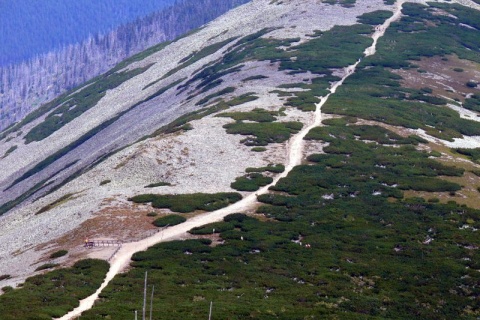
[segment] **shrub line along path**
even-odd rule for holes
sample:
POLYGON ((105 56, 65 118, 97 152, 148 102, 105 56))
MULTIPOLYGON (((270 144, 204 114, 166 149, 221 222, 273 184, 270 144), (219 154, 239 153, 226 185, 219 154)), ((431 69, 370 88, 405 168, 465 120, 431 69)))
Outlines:
MULTIPOLYGON (((303 156, 303 140, 306 135, 311 129, 320 125, 322 119, 321 108, 328 99, 331 94, 335 93, 336 89, 343 84, 344 80, 354 73, 357 66, 361 60, 360 58, 355 64, 345 68, 345 73, 341 80, 332 84, 331 88, 329 89, 330 93, 323 97, 317 105, 310 123, 297 134, 291 138, 287 145, 286 151, 287 155, 287 164, 283 173, 279 175, 268 185, 261 188, 256 192, 252 193, 241 200, 225 208, 196 216, 181 224, 173 226, 161 231, 150 237, 139 241, 124 244, 112 258, 110 264, 110 268, 103 282, 94 294, 80 301, 79 306, 57 320, 67 320, 74 319, 80 316, 82 312, 91 309, 101 292, 116 275, 124 270, 128 265, 133 254, 137 252, 142 251, 158 243, 180 239, 192 228, 201 226, 206 224, 220 221, 226 216, 230 214, 248 210, 254 207, 257 202, 257 195, 263 194, 267 193, 270 186, 274 185, 282 178, 286 177, 291 170, 296 166, 300 164, 303 156)), ((394 14, 381 25, 376 27, 372 37, 374 43, 363 52, 365 56, 373 55, 375 52, 377 41, 384 33, 392 21, 394 21, 400 17, 402 6, 405 0, 400 0, 395 3, 394 14)))

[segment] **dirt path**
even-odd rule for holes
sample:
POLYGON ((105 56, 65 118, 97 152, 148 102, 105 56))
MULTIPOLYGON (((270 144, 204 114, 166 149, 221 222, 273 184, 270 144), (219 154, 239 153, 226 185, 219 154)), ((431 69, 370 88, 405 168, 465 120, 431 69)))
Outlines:
POLYGON ((401 9, 406 0, 400 0, 395 3, 395 5, 394 14, 389 18, 381 25, 376 26, 374 34, 372 36, 373 42, 372 46, 371 46, 364 51, 365 56, 369 56, 375 54, 376 50, 376 47, 378 39, 383 36, 387 28, 390 26, 391 22, 392 22, 400 18, 401 14, 401 9))
MULTIPOLYGON (((94 294, 80 301, 80 305, 76 308, 64 316, 57 319, 62 320, 67 320, 76 318, 83 312, 90 309, 101 292, 116 275, 124 270, 128 265, 133 254, 137 252, 142 251, 158 243, 168 241, 179 239, 185 236, 189 229, 210 223, 220 221, 228 214, 245 211, 254 208, 257 203, 257 195, 267 193, 270 186, 276 184, 281 178, 286 177, 293 168, 301 163, 303 155, 303 140, 306 134, 313 128, 320 125, 322 120, 321 108, 328 99, 331 94, 335 93, 336 89, 343 84, 344 80, 354 73, 360 59, 355 64, 345 68, 345 74, 341 80, 332 84, 329 94, 321 98, 321 101, 316 105, 316 109, 309 124, 308 124, 288 142, 286 150, 287 154, 287 163, 284 172, 275 178, 272 183, 247 196, 238 202, 227 207, 216 211, 199 215, 179 225, 170 227, 158 233, 151 237, 135 242, 124 244, 121 248, 112 258, 110 268, 103 283, 94 294)), ((401 0, 396 3, 394 15, 386 21, 381 26, 377 26, 376 30, 372 37, 374 41, 371 47, 367 48, 364 53, 367 56, 374 54, 378 38, 383 36, 385 29, 389 26, 391 22, 399 18, 401 14, 401 7, 405 0, 401 0)))

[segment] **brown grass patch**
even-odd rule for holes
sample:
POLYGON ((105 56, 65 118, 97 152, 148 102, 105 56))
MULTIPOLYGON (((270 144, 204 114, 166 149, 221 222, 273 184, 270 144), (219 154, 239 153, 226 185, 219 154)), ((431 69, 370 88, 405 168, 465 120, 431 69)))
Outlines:
POLYGON ((455 153, 448 147, 430 142, 428 145, 428 149, 442 153, 442 156, 436 159, 444 164, 462 168, 466 171, 462 177, 441 177, 442 179, 456 183, 462 186, 461 190, 456 192, 454 196, 447 192, 428 192, 408 191, 404 192, 405 197, 421 197, 427 199, 438 198, 443 203, 450 201, 455 201, 460 204, 464 204, 471 208, 480 209, 480 201, 478 201, 480 194, 477 188, 480 187, 480 178, 471 172, 473 170, 479 170, 480 166, 468 160, 463 156, 455 153))
POLYGON ((391 71, 403 77, 401 81, 402 86, 417 89, 428 87, 432 89, 432 94, 436 96, 443 96, 455 100, 464 101, 466 95, 470 93, 480 93, 480 88, 470 88, 466 86, 467 82, 472 80, 480 83, 480 64, 467 60, 459 59, 455 54, 447 57, 448 61, 442 60, 442 57, 434 56, 436 57, 423 58, 419 61, 411 62, 416 65, 421 69, 427 71, 426 73, 420 73, 415 69, 403 69, 393 70, 391 71), (454 71, 462 69, 462 72, 454 71))

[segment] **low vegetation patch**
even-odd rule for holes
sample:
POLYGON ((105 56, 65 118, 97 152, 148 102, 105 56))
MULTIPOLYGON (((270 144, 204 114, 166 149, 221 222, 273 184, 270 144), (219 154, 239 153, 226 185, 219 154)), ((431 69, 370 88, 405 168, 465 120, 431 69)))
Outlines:
POLYGON ((111 183, 111 180, 109 179, 105 180, 104 180, 100 182, 100 186, 101 186, 111 183))
POLYGON ((238 178, 231 184, 231 188, 240 191, 256 191, 261 187, 270 184, 274 180, 270 177, 266 177, 260 173, 254 172, 255 173, 250 173, 238 178))
POLYGON ((480 94, 474 94, 465 99, 464 103, 461 105, 465 108, 473 111, 480 112, 480 94))
MULTIPOLYGON (((337 120, 335 125, 313 128, 306 137, 306 139, 319 139, 330 144, 324 148, 325 154, 315 154, 308 157, 309 161, 325 164, 321 167, 297 167, 305 174, 312 174, 311 178, 304 180, 300 179, 295 183, 301 190, 305 187, 304 183, 309 184, 309 179, 318 179, 316 183, 319 192, 325 187, 328 191, 325 196, 337 198, 362 194, 375 194, 385 197, 402 197, 398 189, 424 191, 456 191, 462 188, 458 184, 436 178, 440 176, 463 176, 464 169, 444 165, 437 161, 429 158, 430 153, 417 151, 412 145, 418 144, 422 139, 411 137, 403 138, 381 127, 375 126, 358 126, 354 125, 344 126, 337 120), (367 187, 367 190, 356 189, 367 187), (334 184, 338 188, 331 188, 334 184), (393 145, 402 145, 394 148, 393 145)), ((281 181, 271 189, 284 192, 281 181)))
POLYGON ((11 277, 11 275, 7 274, 2 274, 4 275, 0 275, 0 281, 10 279, 11 277))
POLYGON ((44 264, 36 268, 35 271, 39 271, 49 269, 51 269, 59 266, 59 264, 51 263, 48 263, 44 264))
POLYGON ((155 226, 160 227, 172 226, 185 222, 187 219, 185 217, 178 215, 177 215, 171 214, 173 215, 169 215, 156 219, 153 223, 155 226))
POLYGON ((243 197, 238 193, 218 193, 214 194, 197 193, 193 194, 165 195, 146 194, 133 197, 128 200, 138 203, 151 203, 154 208, 167 208, 175 212, 188 213, 198 210, 209 211, 213 211, 227 206, 232 203, 239 201, 243 197))
POLYGON ((15 145, 11 147, 6 151, 1 159, 5 158, 18 148, 18 147, 19 146, 15 145))
POLYGON ((108 263, 102 260, 87 259, 77 262, 73 267, 69 268, 59 269, 42 275, 38 275, 27 279, 20 289, 13 289, 9 290, 0 296, 0 310, 1 318, 5 320, 32 319, 50 319, 62 316, 79 304, 78 301, 92 294, 100 285, 109 267, 108 263))
POLYGON ((260 80, 268 78, 268 76, 260 75, 254 75, 256 76, 251 76, 241 80, 243 81, 241 82, 245 82, 255 80, 260 80))
POLYGON ((42 208, 38 211, 36 213, 37 215, 48 211, 66 202, 72 198, 73 196, 73 194, 69 193, 56 200, 53 202, 42 208))
POLYGON ((158 183, 153 183, 145 186, 144 188, 151 188, 163 186, 170 186, 171 184, 167 182, 156 182, 158 183))
POLYGON ((63 249, 58 251, 57 251, 53 253, 49 256, 50 259, 54 259, 64 256, 68 254, 68 251, 63 249))
POLYGON ((220 117, 228 117, 233 119, 237 121, 245 121, 266 122, 272 122, 276 120, 279 113, 278 111, 269 111, 264 109, 256 108, 249 112, 232 112, 220 113, 215 116, 220 117))
MULTIPOLYGON (((148 270, 149 284, 161 285, 163 294, 155 295, 153 306, 154 318, 167 319, 174 313, 185 318, 201 318, 208 310, 210 301, 214 301, 214 314, 218 317, 265 319, 275 314, 285 319, 309 318, 319 314, 329 317, 350 318, 363 318, 367 317, 401 319, 408 317, 437 320, 439 313, 448 317, 464 319, 472 318, 463 310, 474 310, 477 262, 471 258, 472 251, 464 247, 475 242, 476 234, 468 230, 458 231, 460 227, 480 212, 451 203, 445 205, 414 199, 392 202, 386 198, 365 194, 361 197, 330 200, 323 199, 313 184, 309 188, 287 194, 292 198, 302 198, 286 204, 266 205, 265 209, 277 222, 262 222, 244 215, 227 216, 224 221, 193 229, 189 232, 196 235, 218 234, 225 243, 214 247, 209 239, 186 240, 159 244, 133 256, 130 269, 125 276, 115 278, 102 293, 102 298, 93 308, 82 315, 84 319, 96 319, 100 317, 127 318, 141 308, 144 274, 148 270), (283 218, 286 214, 291 218, 286 223, 283 218), (429 307, 419 307, 419 302, 429 307)), ((298 171, 288 178, 289 183, 305 176, 297 176, 298 171)), ((474 219, 473 227, 480 227, 479 222, 474 219)))
POLYGON ((242 143, 248 146, 265 146, 271 143, 278 143, 283 142, 289 139, 291 135, 299 132, 304 125, 300 122, 278 122, 256 123, 245 123, 241 121, 224 125, 224 127, 229 134, 236 134, 247 135, 248 137, 242 140, 242 143))
POLYGON ((360 23, 372 25, 372 26, 384 24, 383 23, 394 14, 393 13, 392 11, 384 10, 378 10, 376 11, 363 14, 356 19, 360 22, 360 23))
POLYGON ((464 148, 457 148, 453 150, 458 153, 466 156, 476 163, 479 163, 480 159, 480 148, 474 148, 470 149, 464 148))
POLYGON ((268 166, 264 167, 254 168, 250 167, 246 169, 247 174, 248 173, 257 172, 266 172, 277 173, 281 173, 285 170, 285 166, 283 164, 279 164, 273 165, 275 164, 269 164, 268 166))

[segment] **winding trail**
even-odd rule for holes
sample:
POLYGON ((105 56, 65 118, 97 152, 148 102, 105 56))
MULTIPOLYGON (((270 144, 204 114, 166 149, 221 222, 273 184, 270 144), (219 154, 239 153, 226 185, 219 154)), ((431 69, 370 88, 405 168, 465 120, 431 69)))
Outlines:
MULTIPOLYGON (((90 309, 102 291, 115 276, 127 267, 134 253, 145 250, 150 247, 158 243, 168 241, 180 239, 192 228, 201 226, 209 223, 221 221, 226 216, 233 213, 245 211, 254 208, 257 203, 257 195, 266 194, 270 186, 274 185, 282 178, 286 177, 293 168, 301 163, 303 155, 303 140, 306 135, 311 129, 320 125, 322 120, 321 108, 326 102, 331 94, 335 93, 337 88, 343 84, 344 80, 354 73, 357 66, 361 61, 360 58, 356 63, 344 69, 345 73, 342 79, 332 84, 328 94, 321 99, 312 115, 312 119, 308 125, 303 128, 300 132, 291 138, 287 145, 287 163, 285 167, 285 171, 276 177, 271 184, 263 187, 256 192, 252 193, 241 200, 227 207, 213 212, 203 214, 192 218, 181 224, 170 227, 148 238, 135 242, 124 244, 112 258, 109 270, 103 282, 94 294, 80 301, 79 306, 57 320, 70 320, 80 316, 82 312, 90 309)), ((364 55, 368 56, 375 53, 377 41, 384 33, 392 21, 398 19, 401 15, 402 6, 405 0, 400 0, 395 3, 393 16, 385 21, 382 25, 376 27, 372 36, 373 44, 364 51, 364 55)))

